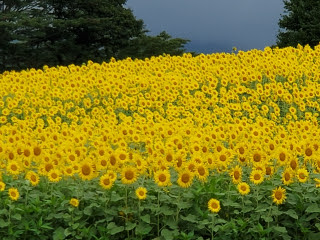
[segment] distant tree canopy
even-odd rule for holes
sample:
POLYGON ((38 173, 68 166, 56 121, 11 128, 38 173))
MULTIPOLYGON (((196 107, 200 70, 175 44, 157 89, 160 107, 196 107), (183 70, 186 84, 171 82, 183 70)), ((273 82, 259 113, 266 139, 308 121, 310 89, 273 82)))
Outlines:
POLYGON ((120 58, 131 57, 137 57, 142 58, 165 53, 172 54, 181 54, 183 45, 188 40, 174 39, 164 32, 156 37, 146 36, 143 20, 136 19, 131 10, 124 7, 126 0, 92 0, 88 1, 82 0, 44 0, 40 1, 34 0, 6 0, 0 2, 0 72, 13 69, 17 70, 29 68, 40 68, 44 65, 52 66, 84 63, 90 60, 97 62, 107 61, 112 57, 120 58))
POLYGON ((320 40, 320 0, 284 0, 285 15, 282 15, 282 17, 279 21, 279 27, 283 30, 278 33, 277 40, 277 46, 282 47, 291 46, 295 47, 299 44, 304 45, 308 44, 312 47, 319 44, 320 40))

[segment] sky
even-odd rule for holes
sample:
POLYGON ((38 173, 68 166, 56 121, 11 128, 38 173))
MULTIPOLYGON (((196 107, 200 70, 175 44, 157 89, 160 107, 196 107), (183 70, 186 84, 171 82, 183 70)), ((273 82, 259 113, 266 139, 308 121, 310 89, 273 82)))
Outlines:
POLYGON ((191 41, 185 45, 185 50, 208 54, 216 52, 231 52, 233 47, 245 51, 252 49, 259 49, 263 50, 266 46, 270 46, 276 43, 276 37, 279 30, 278 21, 284 13, 284 5, 282 0, 127 0, 126 7, 130 8, 137 19, 143 19, 146 29, 150 31, 148 35, 156 35, 163 31, 165 31, 175 38, 183 38, 191 41))

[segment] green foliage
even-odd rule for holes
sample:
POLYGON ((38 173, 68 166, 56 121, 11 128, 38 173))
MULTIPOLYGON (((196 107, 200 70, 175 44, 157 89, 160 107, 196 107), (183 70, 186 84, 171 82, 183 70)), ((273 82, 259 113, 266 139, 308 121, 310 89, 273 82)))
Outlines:
POLYGON ((127 57, 136 58, 140 59, 149 58, 153 56, 158 56, 163 54, 178 55, 182 55, 185 51, 183 47, 189 40, 178 38, 172 38, 169 34, 163 31, 156 36, 149 36, 144 34, 136 38, 130 40, 129 45, 123 49, 121 49, 117 56, 118 58, 122 59, 127 57))
POLYGON ((48 182, 46 178, 42 177, 38 186, 33 187, 23 178, 14 179, 5 175, 3 180, 7 183, 7 188, 17 185, 21 196, 17 201, 10 200, 7 194, 7 190, 0 192, 0 234, 2 239, 140 239, 212 239, 246 239, 318 239, 320 227, 319 221, 320 203, 318 196, 320 191, 310 182, 302 184, 297 182, 285 187, 287 192, 287 200, 279 206, 272 203, 271 193, 275 186, 281 185, 279 179, 280 175, 276 173, 270 179, 259 185, 250 184, 251 192, 244 196, 240 195, 227 174, 215 175, 208 178, 208 182, 204 183, 195 181, 190 188, 184 189, 175 184, 177 176, 172 174, 173 185, 166 188, 160 188, 150 179, 141 179, 130 185, 124 185, 118 180, 110 190, 103 190, 99 185, 98 180, 82 181, 76 177, 63 179, 57 183, 48 182), (211 197, 221 200, 221 210, 217 213, 211 213, 206 205, 211 197), (139 186, 144 186, 148 189, 147 198, 143 200, 138 200, 135 194, 135 190, 139 186), (78 199, 80 203, 78 207, 73 206, 68 202, 74 197, 78 199))
POLYGON ((279 27, 285 31, 279 31, 277 38, 278 38, 277 45, 280 47, 284 47, 291 46, 295 47, 299 44, 304 46, 304 45, 308 44, 312 47, 316 46, 320 41, 320 2, 317 0, 284 0, 284 6, 286 13, 279 21, 279 27))
POLYGON ((75 1, 59 0, 47 0, 43 1, 3 1, 0 10, 1 15, 0 22, 0 70, 20 69, 31 68, 31 67, 40 68, 44 65, 52 66, 61 65, 67 65, 72 63, 80 65, 89 60, 97 62, 101 62, 110 58, 116 54, 118 50, 128 45, 129 39, 139 36, 143 31, 143 20, 136 20, 131 10, 124 8, 125 0, 97 0, 89 1, 79 0, 75 1))

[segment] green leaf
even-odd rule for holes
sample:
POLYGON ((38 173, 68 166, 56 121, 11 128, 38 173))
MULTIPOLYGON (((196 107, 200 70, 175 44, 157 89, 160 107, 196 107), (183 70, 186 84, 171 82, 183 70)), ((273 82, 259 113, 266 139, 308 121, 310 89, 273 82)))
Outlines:
POLYGON ((15 213, 17 214, 12 215, 12 219, 15 219, 20 221, 22 218, 20 214, 19 213, 15 213))
POLYGON ((173 232, 167 229, 163 229, 161 232, 161 236, 163 236, 165 240, 173 240, 174 238, 173 234, 171 233, 173 232))
POLYGON ((0 228, 3 228, 9 226, 9 222, 5 221, 1 218, 0 221, 0 228))
POLYGON ((125 230, 131 230, 136 227, 136 223, 132 222, 126 222, 126 225, 125 230))
POLYGON ((285 212, 284 213, 291 217, 295 219, 298 219, 298 216, 296 212, 292 209, 289 210, 285 212))
POLYGON ((151 215, 147 214, 143 216, 141 216, 141 220, 149 224, 150 222, 150 216, 151 215))
POLYGON ((92 215, 92 210, 91 206, 89 206, 85 207, 85 209, 83 211, 84 214, 89 216, 92 215))
POLYGON ((315 225, 320 232, 320 223, 316 223, 315 225))
POLYGON ((261 218, 264 219, 265 222, 272 222, 273 220, 273 218, 269 216, 265 215, 262 215, 261 218))
POLYGON ((61 227, 59 227, 54 231, 53 236, 53 240, 61 240, 65 239, 65 237, 64 233, 65 229, 61 227))
POLYGON ((136 226, 135 231, 137 235, 145 235, 149 233, 152 229, 152 227, 148 224, 146 224, 142 222, 141 222, 136 226))
POLYGON ((160 213, 164 214, 165 215, 173 215, 174 211, 172 210, 167 206, 162 206, 160 209, 160 213))
POLYGON ((305 211, 305 212, 309 213, 313 213, 318 212, 319 214, 320 210, 320 209, 317 204, 313 203, 314 204, 309 205, 305 211))
POLYGON ((118 233, 123 231, 124 229, 124 227, 122 226, 118 226, 113 222, 112 222, 108 224, 107 229, 111 231, 108 232, 112 235, 114 235, 118 233))
POLYGON ((287 233, 287 231, 285 227, 276 226, 272 228, 274 229, 274 230, 281 233, 287 233))
POLYGON ((197 216, 190 214, 189 213, 186 217, 184 216, 180 216, 182 220, 183 220, 194 223, 199 221, 197 221, 197 216))

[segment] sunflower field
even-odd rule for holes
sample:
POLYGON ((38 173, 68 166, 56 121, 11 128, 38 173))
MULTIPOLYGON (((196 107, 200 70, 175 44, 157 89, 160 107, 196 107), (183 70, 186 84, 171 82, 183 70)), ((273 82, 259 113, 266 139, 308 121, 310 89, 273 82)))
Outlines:
POLYGON ((19 72, 7 71, 0 74, 0 203, 0 237, 4 239, 185 239, 320 239, 320 115, 320 45, 313 48, 299 45, 295 48, 291 47, 223 53, 175 56, 166 55, 139 60, 128 59, 99 64, 90 61, 86 64, 29 69, 19 72))

